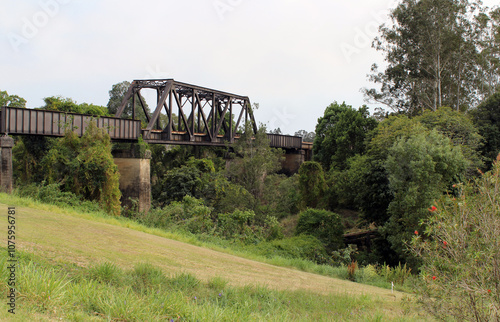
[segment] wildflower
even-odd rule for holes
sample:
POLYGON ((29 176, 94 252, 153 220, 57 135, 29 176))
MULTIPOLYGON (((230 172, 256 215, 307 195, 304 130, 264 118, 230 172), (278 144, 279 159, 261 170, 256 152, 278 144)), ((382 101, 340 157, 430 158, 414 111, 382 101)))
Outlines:
POLYGON ((432 279, 435 280, 436 280, 437 277, 436 276, 432 276, 432 279))
POLYGON ((437 207, 435 206, 433 206, 427 210, 431 211, 429 212, 433 212, 437 210, 437 207))
POLYGON ((491 289, 488 289, 487 292, 490 293, 492 292, 491 289))
POLYGON ((414 233, 416 235, 418 235, 418 231, 416 229, 414 233))
POLYGON ((443 245, 446 247, 448 243, 445 241, 443 241, 443 245))

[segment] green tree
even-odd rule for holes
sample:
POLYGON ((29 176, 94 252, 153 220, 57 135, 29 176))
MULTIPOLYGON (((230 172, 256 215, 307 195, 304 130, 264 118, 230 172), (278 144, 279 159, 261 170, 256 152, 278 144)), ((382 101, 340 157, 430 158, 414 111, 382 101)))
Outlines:
POLYGON ((468 174, 471 177, 477 174, 477 169, 483 167, 483 161, 480 152, 483 143, 483 139, 469 115, 461 112, 455 111, 448 107, 440 107, 435 112, 427 111, 416 117, 415 120, 419 122, 430 130, 434 129, 449 138, 454 146, 460 147, 464 156, 470 163, 468 174))
POLYGON ((203 197, 208 200, 211 198, 216 198, 222 187, 216 186, 219 182, 215 174, 215 170, 213 162, 207 159, 198 159, 190 158, 185 165, 169 170, 159 178, 157 183, 153 185, 152 192, 154 203, 162 208, 173 201, 181 201, 185 196, 189 196, 199 198, 203 197))
POLYGON ((327 172, 332 167, 341 170, 345 169, 347 159, 357 154, 361 154, 365 152, 365 139, 367 132, 375 128, 377 121, 369 117, 368 107, 364 106, 356 110, 344 103, 340 105, 335 102, 328 106, 324 112, 324 116, 318 119, 318 123, 316 127, 313 149, 314 159, 320 163, 327 172))
POLYGON ((121 193, 119 189, 119 174, 111 153, 111 142, 108 134, 93 123, 90 123, 81 139, 75 133, 68 131, 63 138, 53 141, 50 149, 40 162, 44 180, 48 183, 59 183, 64 190, 73 192, 85 199, 98 201, 107 212, 114 215, 119 215, 121 211, 120 203, 121 193))
POLYGON ((5 106, 12 107, 25 108, 26 106, 26 100, 16 95, 10 95, 5 91, 0 91, 0 107, 5 106))
POLYGON ((389 221, 384 225, 383 231, 386 235, 394 250, 403 258, 409 260, 412 258, 405 255, 405 242, 410 241, 415 231, 420 229, 420 222, 428 217, 429 210, 434 200, 438 198, 456 182, 457 177, 466 170, 468 163, 462 154, 460 148, 453 146, 448 138, 434 130, 427 132, 422 132, 411 136, 399 138, 389 150, 389 154, 385 163, 389 181, 389 185, 394 194, 394 198, 388 206, 389 221))
POLYGON ((267 175, 277 172, 281 167, 281 162, 283 150, 271 148, 267 136, 265 127, 262 125, 254 136, 249 123, 248 126, 245 131, 233 145, 234 152, 229 155, 233 158, 229 162, 226 172, 231 181, 242 186, 259 200, 264 190, 264 183, 267 175))
POLYGON ((49 110, 65 112, 71 113, 88 114, 98 116, 109 116, 108 111, 106 107, 86 103, 78 104, 70 98, 66 98, 59 96, 53 96, 44 98, 45 105, 40 108, 44 110, 49 110))
POLYGON ((374 89, 363 89, 367 98, 386 105, 395 111, 400 111, 413 115, 427 109, 435 110, 441 106, 451 106, 456 110, 466 109, 477 104, 486 93, 484 71, 484 61, 493 61, 495 53, 482 47, 478 36, 486 31, 491 32, 492 24, 479 24, 480 17, 488 16, 478 3, 466 0, 403 0, 391 13, 392 24, 380 26, 380 37, 375 38, 374 47, 385 54, 387 66, 384 72, 379 72, 377 66, 373 65, 370 81, 381 86, 380 90, 374 89), (478 58, 482 55, 482 61, 478 58))
POLYGON ((325 199, 325 193, 327 189, 324 172, 320 163, 313 161, 307 161, 302 164, 299 169, 299 181, 298 185, 301 198, 301 209, 312 208, 324 208, 326 204, 325 199))
POLYGON ((302 137, 303 142, 313 142, 316 135, 315 132, 308 132, 304 130, 300 130, 296 132, 295 131, 294 136, 297 136, 302 137))
MULTIPOLYGON (((114 84, 109 92, 109 100, 107 106, 110 114, 115 115, 118 109, 121 105, 124 98, 131 84, 129 81, 124 81, 120 83, 114 84)), ((147 118, 142 107, 141 103, 137 101, 135 110, 136 114, 136 118, 140 120, 144 125, 148 123, 147 118)), ((121 118, 131 118, 133 114, 132 112, 134 107, 133 101, 134 102, 133 98, 130 98, 126 105, 121 118)), ((148 115, 148 116, 152 114, 143 96, 141 94, 140 98, 148 115)))

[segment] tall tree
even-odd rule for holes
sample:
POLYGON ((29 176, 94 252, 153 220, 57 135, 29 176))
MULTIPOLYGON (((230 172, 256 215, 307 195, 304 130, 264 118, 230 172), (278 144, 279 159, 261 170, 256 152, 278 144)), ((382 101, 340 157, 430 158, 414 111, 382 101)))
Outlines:
POLYGON ((491 31, 493 24, 479 4, 468 0, 404 0, 389 14, 393 25, 380 27, 380 36, 375 39, 373 46, 378 50, 384 52, 387 66, 384 72, 378 72, 378 66, 374 65, 369 79, 376 84, 380 84, 380 90, 364 88, 365 96, 370 100, 384 104, 396 111, 401 111, 412 115, 427 109, 434 110, 441 106, 450 106, 457 110, 466 109, 477 104, 483 97, 485 89, 483 80, 485 63, 481 63, 480 56, 483 55, 483 61, 491 62, 494 52, 485 50, 481 45, 479 36, 485 31, 491 31), (479 25, 481 19, 490 21, 479 25))

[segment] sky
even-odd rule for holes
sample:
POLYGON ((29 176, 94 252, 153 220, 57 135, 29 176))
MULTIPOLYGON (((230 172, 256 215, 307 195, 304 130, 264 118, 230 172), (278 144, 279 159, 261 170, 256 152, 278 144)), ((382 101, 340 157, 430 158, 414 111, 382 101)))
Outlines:
MULTIPOLYGON (((356 108, 366 104, 373 110, 378 106, 366 103, 360 89, 373 86, 366 80, 373 62, 383 66, 383 54, 371 48, 371 42, 378 33, 378 26, 389 21, 387 14, 398 3, 394 0, 362 0, 346 1, 324 0, 134 0, 0 0, 0 90, 26 98, 28 108, 44 106, 43 98, 53 96, 68 97, 79 103, 90 103, 106 106, 113 84, 136 79, 170 79, 249 97, 252 103, 259 103, 259 108, 255 113, 256 122, 265 124, 269 130, 280 128, 284 134, 293 134, 299 130, 314 131, 317 120, 331 102, 345 103, 356 108)), ((493 5, 497 1, 489 0, 485 4, 493 5)))

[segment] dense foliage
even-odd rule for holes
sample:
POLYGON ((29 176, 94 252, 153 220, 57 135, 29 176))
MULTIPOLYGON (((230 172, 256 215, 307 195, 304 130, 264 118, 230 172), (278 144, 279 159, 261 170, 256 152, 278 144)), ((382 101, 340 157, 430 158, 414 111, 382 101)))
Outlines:
POLYGON ((500 319, 500 260, 498 256, 500 249, 500 193, 500 154, 491 171, 483 175, 474 182, 461 184, 457 187, 459 193, 456 197, 451 195, 443 196, 429 209, 433 214, 427 218, 425 228, 416 232, 411 244, 414 254, 420 258, 423 264, 421 268, 421 282, 418 289, 422 301, 429 311, 442 320, 451 316, 458 320, 493 321, 500 319))
POLYGON ((324 245, 327 250, 331 252, 343 247, 343 226, 339 215, 330 211, 319 209, 308 209, 300 213, 296 229, 296 235, 305 234, 313 236, 319 239, 324 245))
POLYGON ((314 208, 325 208, 325 201, 326 183, 323 169, 320 163, 312 161, 307 161, 302 164, 299 169, 299 181, 298 185, 301 197, 301 208, 305 209, 309 207, 314 208))
POLYGON ((319 118, 316 128, 316 135, 314 139, 313 152, 315 160, 321 163, 324 169, 328 171, 331 167, 342 170, 346 168, 346 162, 348 158, 358 154, 364 153, 365 146, 364 142, 366 134, 376 126, 376 121, 369 117, 368 108, 364 106, 356 110, 344 103, 340 105, 335 102, 331 104, 325 109, 324 116, 319 118))
POLYGON ((482 153, 489 165, 491 165, 492 161, 500 151, 500 90, 499 90, 480 105, 474 110, 471 113, 480 135, 484 138, 484 144, 481 149, 482 153))

